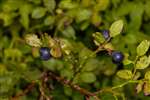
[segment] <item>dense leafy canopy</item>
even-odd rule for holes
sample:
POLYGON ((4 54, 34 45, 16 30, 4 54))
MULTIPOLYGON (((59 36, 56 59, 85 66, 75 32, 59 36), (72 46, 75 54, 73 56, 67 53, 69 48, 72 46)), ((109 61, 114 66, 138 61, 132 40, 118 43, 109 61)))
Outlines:
MULTIPOLYGON (((150 62, 149 48, 150 44, 150 21, 150 0, 77 0, 0 0, 0 100, 9 100, 19 94, 24 92, 31 83, 32 89, 23 95, 17 97, 21 100, 38 100, 39 98, 46 97, 42 94, 44 91, 46 95, 53 98, 53 100, 85 100, 85 96, 67 85, 61 84, 60 79, 55 77, 55 79, 51 78, 43 86, 43 73, 47 71, 52 71, 57 75, 67 80, 72 81, 72 83, 84 88, 90 91, 94 91, 108 87, 111 87, 121 94, 117 95, 111 91, 98 94, 99 97, 103 100, 115 100, 124 98, 136 100, 149 100, 149 98, 145 96, 150 94, 150 74, 149 70, 150 62), (123 53, 125 56, 123 63, 119 65, 114 64, 108 52, 102 51, 96 54, 94 51, 100 44, 104 44, 105 49, 117 50, 123 53), (51 47, 50 51, 52 58, 47 61, 40 60, 39 48, 41 47, 51 47), (126 83, 120 86, 122 88, 114 87, 117 85, 127 81, 127 83, 132 83, 130 79, 137 80, 140 76, 143 80, 138 81, 136 88, 138 95, 135 95, 135 85, 126 83), (105 43, 105 39, 102 34, 102 30, 108 29, 110 33, 111 43, 108 38, 106 45, 105 43), (126 85, 125 88, 122 86, 126 85)), ((90 96, 87 100, 94 100, 96 99, 90 96)))

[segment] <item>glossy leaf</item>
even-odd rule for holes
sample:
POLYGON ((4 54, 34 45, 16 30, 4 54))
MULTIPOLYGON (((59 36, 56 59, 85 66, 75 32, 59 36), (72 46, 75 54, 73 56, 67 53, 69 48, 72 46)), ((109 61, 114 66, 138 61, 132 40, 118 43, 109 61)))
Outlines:
POLYGON ((123 28, 123 20, 119 20, 115 21, 113 24, 112 22, 112 26, 111 24, 109 31, 110 29, 110 36, 113 37, 117 36, 118 35, 122 32, 123 28))
POLYGON ((97 32, 93 34, 94 39, 94 43, 98 46, 105 41, 105 40, 102 34, 98 32, 97 32))
POLYGON ((148 67, 150 63, 150 57, 144 56, 140 57, 141 58, 137 61, 136 65, 136 69, 144 69, 148 67))
POLYGON ((137 55, 140 56, 144 55, 148 50, 150 45, 150 42, 147 40, 142 41, 138 46, 137 49, 137 55))
POLYGON ((131 79, 132 78, 132 74, 131 70, 125 70, 127 69, 123 70, 119 70, 117 73, 117 76, 123 79, 131 79))

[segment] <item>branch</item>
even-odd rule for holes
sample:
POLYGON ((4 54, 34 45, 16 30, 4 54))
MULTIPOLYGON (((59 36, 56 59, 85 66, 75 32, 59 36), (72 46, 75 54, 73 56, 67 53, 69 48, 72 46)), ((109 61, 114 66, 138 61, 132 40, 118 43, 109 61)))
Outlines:
POLYGON ((70 81, 60 77, 56 75, 52 72, 48 72, 48 75, 52 78, 56 80, 64 85, 68 85, 69 86, 73 89, 79 92, 87 97, 90 97, 91 96, 95 98, 95 100, 100 100, 95 93, 93 93, 83 88, 82 88, 79 86, 75 84, 74 84, 70 81))
POLYGON ((17 94, 13 97, 9 99, 11 100, 18 100, 18 98, 25 95, 31 91, 35 85, 35 84, 34 80, 33 82, 29 84, 25 90, 20 93, 17 94))
POLYGON ((38 100, 43 100, 44 99, 48 100, 52 100, 52 96, 47 96, 45 92, 46 91, 44 91, 47 86, 46 85, 47 80, 48 82, 48 77, 46 72, 43 72, 43 77, 41 77, 41 81, 39 85, 39 89, 41 96, 40 94, 40 99, 38 100))

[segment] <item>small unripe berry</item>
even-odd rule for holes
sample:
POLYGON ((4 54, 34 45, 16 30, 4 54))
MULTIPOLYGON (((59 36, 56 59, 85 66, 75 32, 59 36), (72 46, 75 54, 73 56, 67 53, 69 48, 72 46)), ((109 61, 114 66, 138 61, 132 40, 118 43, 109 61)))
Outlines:
POLYGON ((102 34, 106 40, 107 39, 110 38, 109 30, 104 30, 103 29, 102 34))
POLYGON ((114 63, 121 63, 123 61, 124 57, 123 53, 122 53, 118 51, 113 51, 112 54, 112 59, 114 63))
POLYGON ((51 50, 47 47, 41 47, 39 51, 41 59, 44 60, 49 60, 51 56, 50 51, 51 50))

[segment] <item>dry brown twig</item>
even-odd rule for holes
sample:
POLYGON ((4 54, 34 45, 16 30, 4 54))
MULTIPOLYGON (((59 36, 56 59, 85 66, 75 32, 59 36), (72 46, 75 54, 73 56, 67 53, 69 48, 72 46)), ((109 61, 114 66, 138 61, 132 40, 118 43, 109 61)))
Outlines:
MULTIPOLYGON (((39 100, 43 100, 45 98, 47 100, 52 100, 52 96, 50 96, 50 97, 45 94, 44 89, 46 88, 45 84, 48 80, 50 77, 50 79, 54 79, 61 83, 61 84, 66 85, 79 92, 85 96, 86 98, 86 100, 90 99, 88 98, 91 97, 95 98, 95 100, 100 100, 100 99, 97 95, 96 93, 93 93, 83 88, 78 85, 74 84, 69 80, 67 80, 59 76, 58 76, 52 72, 50 71, 48 72, 44 72, 41 78, 42 79, 42 83, 39 88, 40 93, 41 95, 39 99, 39 100)), ((28 85, 26 89, 22 92, 17 94, 13 97, 9 100, 19 100, 20 97, 25 95, 31 91, 35 85, 37 83, 33 82, 32 83, 28 85)))

